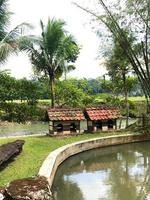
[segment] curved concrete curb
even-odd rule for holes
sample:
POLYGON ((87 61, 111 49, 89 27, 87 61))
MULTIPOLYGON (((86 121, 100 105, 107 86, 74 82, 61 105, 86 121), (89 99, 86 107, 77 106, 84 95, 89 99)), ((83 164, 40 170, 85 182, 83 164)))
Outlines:
POLYGON ((69 157, 73 155, 77 154, 81 152, 96 148, 104 147, 109 146, 121 144, 131 143, 136 142, 149 141, 150 139, 150 135, 146 136, 147 135, 133 135, 130 134, 126 135, 110 136, 103 138, 99 138, 82 141, 66 145, 57 149, 49 154, 48 156, 43 163, 38 174, 40 176, 42 176, 46 177, 49 183, 50 190, 53 183, 54 177, 57 169, 60 164, 69 157))

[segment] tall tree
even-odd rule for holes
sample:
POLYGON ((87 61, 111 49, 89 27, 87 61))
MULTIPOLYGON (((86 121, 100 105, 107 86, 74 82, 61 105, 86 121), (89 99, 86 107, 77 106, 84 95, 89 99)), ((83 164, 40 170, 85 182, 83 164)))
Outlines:
POLYGON ((128 104, 128 92, 127 77, 130 70, 130 64, 128 59, 124 51, 120 46, 116 40, 114 40, 114 44, 111 52, 109 57, 108 55, 108 57, 106 65, 107 67, 108 73, 110 76, 112 80, 112 82, 117 82, 118 87, 120 87, 120 84, 118 84, 119 80, 122 84, 122 86, 125 99, 126 114, 127 118, 126 122, 126 126, 128 126, 129 107, 128 104))
POLYGON ((33 66, 36 70, 36 71, 40 73, 44 73, 44 77, 45 76, 49 77, 50 88, 51 94, 51 106, 54 107, 55 105, 55 80, 59 78, 63 73, 66 65, 66 63, 74 62, 76 60, 79 53, 79 48, 75 41, 75 40, 72 35, 68 34, 66 30, 64 29, 65 23, 65 22, 61 20, 57 20, 53 18, 54 19, 48 19, 46 26, 44 25, 42 21, 40 22, 41 28, 41 35, 34 43, 30 43, 27 48, 33 66))
POLYGON ((114 2, 106 0, 106 1, 102 0, 98 0, 97 8, 100 5, 104 12, 96 11, 97 9, 94 10, 88 9, 76 4, 77 6, 81 8, 95 17, 98 22, 102 22, 107 28, 118 42, 120 46, 124 51, 130 63, 138 78, 144 92, 147 102, 150 113, 150 16, 150 0, 144 0, 143 1, 137 0, 127 0, 123 1, 121 0, 117 0, 114 2), (135 40, 134 44, 131 43, 128 36, 127 36, 126 32, 130 32, 128 33, 135 36, 135 40))

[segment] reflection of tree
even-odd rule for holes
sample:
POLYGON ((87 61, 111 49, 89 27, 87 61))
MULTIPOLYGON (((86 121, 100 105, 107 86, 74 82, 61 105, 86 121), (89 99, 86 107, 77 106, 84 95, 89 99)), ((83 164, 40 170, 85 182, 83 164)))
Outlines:
POLYGON ((128 150, 127 148, 123 151, 121 152, 122 158, 122 160, 117 162, 115 168, 112 168, 108 178, 107 182, 111 183, 111 190, 109 194, 109 198, 111 199, 120 200, 129 200, 127 199, 136 200, 146 200, 148 195, 150 191, 150 184, 149 186, 150 178, 150 167, 148 164, 147 160, 148 154, 146 150, 145 149, 144 145, 140 144, 141 145, 137 144, 133 145, 130 145, 128 150), (135 166, 137 163, 141 166, 139 167, 144 167, 144 174, 142 174, 142 176, 134 174, 135 175, 131 174, 131 168, 135 166), (141 158, 143 158, 144 159, 138 161, 138 157, 135 155, 135 151, 141 154, 141 158))
MULTIPOLYGON (((149 143, 135 143, 137 144, 122 145, 114 147, 86 152, 84 154, 80 154, 65 161, 63 165, 59 169, 56 177, 53 191, 54 191, 57 200, 84 200, 83 194, 79 187, 77 183, 71 182, 70 179, 64 179, 64 177, 68 177, 74 173, 82 173, 83 169, 83 166, 81 165, 81 161, 84 161, 84 166, 87 172, 92 172, 104 170, 108 173, 103 183, 105 188, 105 185, 110 186, 108 190, 107 195, 104 199, 113 200, 148 200, 148 196, 150 193, 150 160, 149 143)), ((99 199, 102 200, 102 198, 99 199)))
POLYGON ((71 181, 66 179, 65 181, 63 177, 60 180, 59 178, 59 183, 57 183, 57 188, 54 187, 53 192, 54 190, 54 199, 57 200, 82 200, 84 199, 81 191, 77 184, 72 182, 71 181))
POLYGON ((148 166, 148 167, 145 174, 143 183, 142 183, 138 196, 137 194, 137 199, 135 200, 146 200, 148 195, 150 192, 150 183, 149 185, 150 181, 150 166, 148 166))
POLYGON ((134 200, 136 196, 136 188, 134 184, 134 182, 129 175, 128 171, 128 167, 125 168, 125 172, 124 170, 120 164, 116 164, 116 167, 111 170, 109 178, 109 182, 111 182, 111 191, 109 195, 110 199, 121 200, 127 200, 129 199, 134 200))
POLYGON ((139 153, 140 151, 143 155, 144 161, 143 161, 144 163, 143 164, 145 169, 143 177, 144 177, 142 181, 141 182, 141 186, 138 192, 136 200, 147 200, 148 193, 149 195, 150 193, 150 183, 149 185, 150 181, 150 157, 149 146, 149 142, 145 142, 144 145, 140 145, 139 144, 138 150, 139 148, 139 153), (143 147, 144 146, 144 149, 143 147))

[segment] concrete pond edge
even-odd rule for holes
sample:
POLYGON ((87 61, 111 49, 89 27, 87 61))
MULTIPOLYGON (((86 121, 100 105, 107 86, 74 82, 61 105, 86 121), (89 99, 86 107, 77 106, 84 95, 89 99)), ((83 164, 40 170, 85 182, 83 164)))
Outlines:
POLYGON ((43 163, 39 171, 38 176, 41 176, 46 178, 49 184, 49 188, 51 189, 56 172, 60 164, 64 161, 71 156, 75 155, 79 153, 93 149, 98 148, 116 145, 123 144, 132 143, 137 142, 150 141, 150 135, 138 135, 132 134, 134 135, 128 134, 124 135, 110 136, 104 137, 91 139, 77 142, 66 145, 59 148, 51 152, 47 157, 43 163))

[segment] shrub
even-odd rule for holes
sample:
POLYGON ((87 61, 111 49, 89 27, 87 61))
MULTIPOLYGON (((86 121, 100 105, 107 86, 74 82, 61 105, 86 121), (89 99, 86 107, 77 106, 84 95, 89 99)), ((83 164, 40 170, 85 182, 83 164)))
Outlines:
POLYGON ((38 109, 36 105, 30 105, 26 103, 16 103, 8 102, 10 103, 2 102, 4 103, 0 103, 0 111, 1 109, 0 116, 1 120, 4 120, 18 122, 18 123, 28 121, 32 121, 43 120, 44 118, 45 110, 43 110, 39 108, 38 109))

